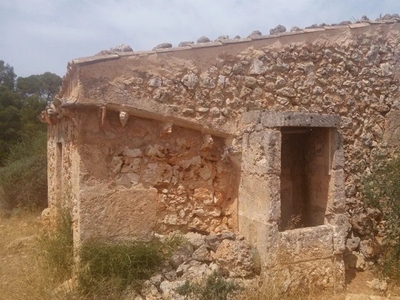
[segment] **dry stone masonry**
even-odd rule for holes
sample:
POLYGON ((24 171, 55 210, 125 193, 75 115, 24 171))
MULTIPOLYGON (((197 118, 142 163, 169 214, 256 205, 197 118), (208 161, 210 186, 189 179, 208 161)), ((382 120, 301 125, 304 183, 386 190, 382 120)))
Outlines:
MULTIPOLYGON (((148 52, 135 52, 125 44, 91 57, 73 60, 69 65, 60 93, 42 115, 42 120, 48 123, 49 207, 53 211, 62 206, 72 209, 74 217, 74 239, 76 247, 89 238, 101 237, 114 240, 133 239, 148 239, 155 234, 166 234, 177 230, 207 235, 232 231, 243 235, 260 257, 262 274, 267 278, 281 278, 288 289, 300 285, 313 285, 341 290, 345 281, 345 268, 365 269, 378 253, 382 234, 379 212, 364 207, 360 194, 361 179, 367 174, 374 159, 391 155, 400 144, 399 80, 400 76, 400 26, 398 16, 392 15, 373 22, 364 18, 358 23, 347 22, 334 26, 314 26, 302 30, 295 27, 289 32, 281 25, 271 30, 269 37, 255 31, 246 38, 222 36, 214 41, 202 36, 197 42, 183 42, 176 47, 164 42, 148 52)), ((218 248, 229 250, 237 246, 230 240, 218 248)))

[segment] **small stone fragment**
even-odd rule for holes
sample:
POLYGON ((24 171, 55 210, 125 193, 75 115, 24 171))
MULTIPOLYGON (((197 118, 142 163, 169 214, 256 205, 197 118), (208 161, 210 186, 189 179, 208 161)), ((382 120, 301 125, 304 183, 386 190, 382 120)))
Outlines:
POLYGON ((249 74, 252 75, 261 75, 265 74, 266 70, 262 61, 258 59, 254 59, 250 67, 249 74))
POLYGON ((210 42, 210 39, 209 38, 205 36, 200 36, 202 37, 198 38, 197 43, 206 43, 210 42))
POLYGON ((193 89, 195 87, 199 80, 197 75, 195 74, 185 74, 181 80, 181 81, 184 85, 190 89, 193 89))
POLYGON ((218 41, 225 40, 229 39, 229 36, 227 35, 222 35, 218 37, 215 41, 218 41))
POLYGON ((188 240, 191 245, 196 249, 205 244, 205 241, 204 236, 198 233, 191 232, 187 232, 183 237, 187 240, 188 240))
POLYGON ((205 244, 204 244, 198 248, 193 254, 193 259, 194 259, 200 262, 207 262, 207 263, 212 261, 212 259, 208 250, 205 244))
POLYGON ((133 50, 129 45, 125 44, 121 44, 115 47, 111 48, 110 47, 110 51, 117 52, 133 52, 133 50))
POLYGON ((249 87, 251 88, 256 86, 257 85, 257 81, 256 78, 249 76, 245 76, 245 80, 244 82, 245 86, 249 87))
POLYGON ((158 77, 153 77, 155 78, 151 78, 148 83, 149 86, 154 87, 161 87, 162 83, 162 79, 158 77))
POLYGON ((298 32, 302 30, 298 27, 296 26, 292 26, 294 27, 291 27, 290 32, 298 32))
POLYGON ((276 91, 276 92, 278 96, 291 98, 296 97, 297 94, 295 89, 287 87, 280 89, 276 91))
POLYGON ((256 30, 252 32, 248 37, 249 38, 261 36, 263 34, 258 30, 256 30))
POLYGON ((194 45, 194 42, 192 41, 182 41, 184 42, 180 42, 178 46, 179 47, 184 47, 192 45, 194 45))
POLYGON ((274 28, 270 30, 270 35, 272 35, 286 32, 286 27, 283 26, 283 25, 279 25, 274 28))
POLYGON ((254 266, 252 249, 246 242, 237 240, 234 241, 226 239, 221 242, 213 256, 217 263, 220 267, 229 271, 229 277, 246 277, 250 276, 254 274, 254 266))
POLYGON ((346 244, 346 248, 347 246, 348 250, 353 251, 357 249, 359 247, 360 243, 360 238, 358 237, 354 237, 347 239, 346 244))
POLYGON ((162 43, 153 48, 153 51, 159 49, 161 49, 172 48, 172 44, 170 43, 162 43))

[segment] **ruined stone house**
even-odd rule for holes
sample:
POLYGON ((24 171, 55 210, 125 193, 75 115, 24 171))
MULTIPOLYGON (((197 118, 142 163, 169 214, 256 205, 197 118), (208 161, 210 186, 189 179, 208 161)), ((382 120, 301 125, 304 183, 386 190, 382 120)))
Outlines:
POLYGON ((350 235, 352 219, 361 210, 360 181, 377 155, 389 155, 399 142, 399 126, 400 24, 393 20, 313 28, 264 36, 256 35, 241 39, 222 38, 213 42, 184 44, 176 48, 157 47, 149 52, 106 51, 92 57, 70 61, 60 93, 42 117, 49 123, 48 132, 49 208, 53 209, 62 206, 71 208, 74 216, 74 239, 76 247, 91 237, 103 237, 116 240, 149 238, 153 233, 165 233, 176 230, 209 233, 228 230, 240 233, 259 253, 265 275, 289 277, 300 283, 312 282, 325 287, 342 288, 344 283, 344 255, 346 239, 350 235))

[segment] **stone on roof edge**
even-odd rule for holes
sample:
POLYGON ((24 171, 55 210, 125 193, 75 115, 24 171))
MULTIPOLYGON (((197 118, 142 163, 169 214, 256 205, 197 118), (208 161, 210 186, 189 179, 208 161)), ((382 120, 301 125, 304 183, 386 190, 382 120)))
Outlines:
POLYGON ((278 34, 270 35, 264 35, 257 37, 252 38, 232 39, 223 40, 215 42, 199 43, 183 47, 161 48, 156 50, 142 51, 127 52, 123 52, 112 54, 96 56, 85 57, 72 60, 72 63, 79 65, 80 64, 116 59, 121 57, 128 56, 142 55, 159 53, 170 52, 193 49, 214 47, 229 44, 244 43, 253 41, 264 40, 283 37, 284 36, 298 35, 306 33, 319 32, 325 31, 326 29, 331 30, 355 29, 369 26, 380 25, 384 24, 385 25, 400 23, 396 20, 390 20, 388 21, 370 21, 363 23, 355 23, 346 25, 330 26, 321 27, 313 28, 305 28, 300 31, 290 32, 286 32, 278 34))

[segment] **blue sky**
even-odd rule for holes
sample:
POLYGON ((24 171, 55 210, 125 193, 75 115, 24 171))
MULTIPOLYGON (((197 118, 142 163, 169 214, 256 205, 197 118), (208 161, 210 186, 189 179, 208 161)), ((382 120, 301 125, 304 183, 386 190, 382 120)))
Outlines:
POLYGON ((284 25, 289 31, 292 26, 304 27, 322 23, 331 24, 346 20, 355 20, 365 15, 374 20, 381 14, 391 13, 400 13, 400 0, 0 0, 0 59, 12 65, 18 76, 27 76, 50 71, 61 76, 65 74, 68 61, 79 57, 90 56, 100 51, 123 43, 128 44, 135 50, 150 50, 159 43, 169 42, 176 46, 180 41, 194 40, 203 35, 215 40, 219 35, 240 36, 247 37, 254 29, 268 35, 270 29, 279 24, 284 25))

